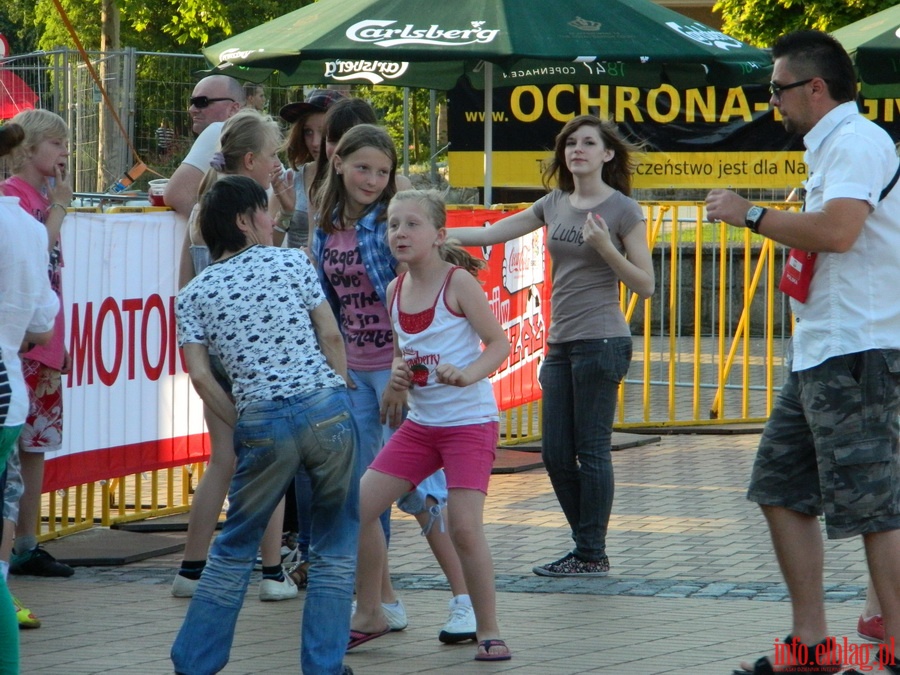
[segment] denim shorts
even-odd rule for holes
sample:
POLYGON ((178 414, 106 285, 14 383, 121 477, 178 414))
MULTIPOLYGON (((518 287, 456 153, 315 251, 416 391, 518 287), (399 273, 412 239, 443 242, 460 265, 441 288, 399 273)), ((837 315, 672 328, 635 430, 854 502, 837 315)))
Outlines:
POLYGON ((427 501, 430 497, 438 505, 442 507, 446 504, 448 493, 446 476, 443 470, 439 470, 421 481, 416 488, 407 493, 397 500, 396 505, 400 511, 415 516, 429 509, 427 501))
POLYGON ((809 515, 825 515, 827 537, 834 539, 900 528, 900 430, 897 423, 900 410, 900 350, 876 349, 832 358, 812 368, 790 373, 763 432, 751 477, 747 498, 762 505, 779 506, 809 515))

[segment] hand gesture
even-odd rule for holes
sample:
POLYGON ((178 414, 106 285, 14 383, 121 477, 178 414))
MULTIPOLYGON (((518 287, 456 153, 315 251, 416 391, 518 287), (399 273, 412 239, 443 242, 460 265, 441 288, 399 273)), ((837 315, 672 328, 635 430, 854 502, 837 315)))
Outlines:
POLYGON ((70 178, 63 169, 57 166, 55 169, 55 183, 51 185, 51 181, 47 178, 47 195, 51 204, 58 203, 67 208, 71 205, 73 195, 73 191, 70 178))
POLYGON ((401 358, 395 358, 393 366, 390 381, 390 387, 396 391, 401 392, 406 392, 410 387, 412 380, 412 373, 408 364, 401 358))
POLYGON ((582 237, 585 242, 599 253, 601 253, 613 245, 611 240, 608 226, 603 218, 592 213, 588 213, 582 231, 582 237))
POLYGON ((290 170, 278 171, 273 174, 271 181, 273 190, 278 201, 281 211, 286 214, 292 214, 294 210, 296 201, 296 196, 294 190, 294 172, 290 170))
POLYGON ((464 371, 452 364, 439 364, 434 371, 438 383, 461 387, 465 387, 471 384, 468 377, 464 371))

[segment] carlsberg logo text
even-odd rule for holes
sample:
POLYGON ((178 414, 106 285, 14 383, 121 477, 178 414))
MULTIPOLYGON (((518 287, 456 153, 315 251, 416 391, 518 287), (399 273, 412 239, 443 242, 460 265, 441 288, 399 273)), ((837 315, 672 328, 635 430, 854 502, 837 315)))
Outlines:
POLYGON ((401 62, 370 60, 338 60, 326 62, 324 73, 326 77, 339 81, 358 79, 364 79, 369 81, 373 84, 379 84, 385 80, 397 78, 405 73, 408 68, 408 62, 401 62))
POLYGON ((484 21, 470 21, 471 28, 445 30, 436 25, 432 25, 427 28, 417 28, 411 24, 395 28, 387 28, 398 23, 397 21, 365 20, 350 26, 345 33, 348 39, 359 42, 368 42, 387 47, 409 44, 448 46, 459 46, 468 44, 493 42, 500 30, 483 28, 484 21))
POLYGON ((710 29, 702 24, 696 23, 686 25, 682 25, 674 21, 670 21, 665 24, 672 30, 694 41, 704 45, 713 46, 726 51, 730 49, 741 49, 744 45, 735 39, 720 32, 710 29))

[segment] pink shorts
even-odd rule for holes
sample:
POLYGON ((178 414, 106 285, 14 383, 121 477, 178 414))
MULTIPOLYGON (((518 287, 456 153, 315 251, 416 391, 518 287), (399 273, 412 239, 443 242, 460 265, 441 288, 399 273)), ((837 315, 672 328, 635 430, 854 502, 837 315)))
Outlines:
POLYGON ((20 446, 24 451, 41 453, 59 450, 62 444, 62 391, 61 372, 31 359, 22 359, 22 369, 29 395, 30 408, 20 436, 20 446))
POLYGON ((444 468, 448 488, 479 490, 486 495, 499 436, 499 422, 449 427, 423 426, 407 419, 392 436, 373 461, 369 468, 385 474, 407 480, 415 486, 439 469, 444 468))

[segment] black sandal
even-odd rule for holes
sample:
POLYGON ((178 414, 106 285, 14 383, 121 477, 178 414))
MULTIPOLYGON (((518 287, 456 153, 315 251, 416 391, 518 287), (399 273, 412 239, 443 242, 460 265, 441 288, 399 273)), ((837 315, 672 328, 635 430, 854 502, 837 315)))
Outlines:
MULTIPOLYGON (((842 668, 840 663, 836 664, 831 663, 819 664, 816 658, 816 653, 820 645, 831 644, 835 642, 833 637, 829 637, 812 646, 806 646, 807 652, 807 658, 805 662, 793 665, 790 670, 784 672, 794 675, 832 675, 839 672, 842 668), (799 667, 809 667, 811 670, 798 670, 799 667)), ((755 662, 752 671, 744 669, 734 670, 732 675, 778 675, 767 656, 762 656, 755 662)), ((784 641, 784 645, 803 644, 798 639, 789 634, 784 641)), ((834 653, 833 648, 830 653, 834 653)))

